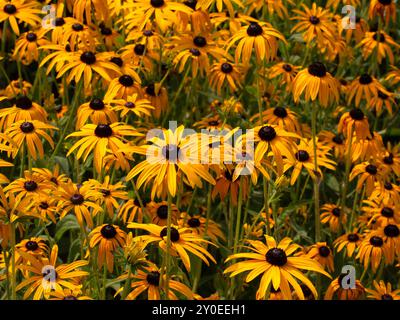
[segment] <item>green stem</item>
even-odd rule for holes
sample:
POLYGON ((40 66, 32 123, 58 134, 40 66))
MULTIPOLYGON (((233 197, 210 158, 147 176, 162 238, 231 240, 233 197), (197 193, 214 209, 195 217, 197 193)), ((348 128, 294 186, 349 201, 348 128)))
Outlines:
POLYGON ((169 297, 169 282, 170 278, 171 260, 171 230, 172 202, 172 197, 169 191, 168 192, 168 206, 167 227, 167 242, 166 263, 166 281, 165 286, 166 298, 168 301, 169 297))
POLYGON ((316 177, 314 180, 314 201, 315 223, 315 241, 318 242, 321 240, 321 225, 320 218, 319 195, 319 180, 320 178, 318 174, 317 150, 316 133, 317 112, 318 110, 316 104, 312 104, 312 139, 313 143, 314 165, 314 173, 316 177))
POLYGON ((240 176, 239 194, 238 199, 238 204, 236 222, 235 238, 234 243, 234 254, 237 253, 239 238, 240 231, 241 225, 242 206, 243 190, 243 176, 240 176))
POLYGON ((10 240, 11 252, 11 296, 12 300, 16 300, 16 279, 15 250, 16 239, 15 238, 15 226, 13 222, 11 222, 11 236, 10 240))

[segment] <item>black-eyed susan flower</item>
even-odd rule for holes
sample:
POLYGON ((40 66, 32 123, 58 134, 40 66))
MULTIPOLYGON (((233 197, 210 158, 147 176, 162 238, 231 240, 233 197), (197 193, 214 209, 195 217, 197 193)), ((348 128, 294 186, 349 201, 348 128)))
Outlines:
MULTIPOLYGON (((121 99, 111 100, 110 103, 112 106, 112 110, 119 112, 121 118, 123 119, 133 114, 139 118, 145 116, 151 116, 151 113, 155 108, 148 99, 142 99, 138 97, 138 94, 134 94, 125 98, 127 99, 121 99)), ((113 122, 115 121, 110 121, 113 122)))
POLYGON ((368 74, 363 74, 357 78, 350 83, 348 90, 348 102, 349 104, 354 100, 356 106, 358 107, 363 99, 368 103, 370 103, 370 101, 373 97, 378 95, 378 91, 381 91, 382 93, 390 95, 390 94, 382 85, 376 78, 368 74))
POLYGON ((393 85, 395 85, 399 83, 400 81, 400 68, 399 70, 396 66, 392 65, 391 67, 391 71, 387 73, 386 77, 385 79, 391 83, 393 85))
POLYGON ((318 99, 322 106, 326 107, 330 104, 339 100, 339 82, 327 70, 324 64, 320 62, 314 62, 308 66, 308 68, 304 69, 298 73, 293 81, 293 85, 292 89, 295 102, 299 101, 301 95, 304 93, 304 97, 306 101, 314 101, 318 99))
POLYGON ((106 93, 104 99, 105 101, 109 101, 115 99, 125 99, 129 96, 135 94, 141 94, 141 88, 140 86, 141 80, 138 75, 134 76, 128 74, 124 74, 119 77, 113 79, 109 85, 106 93))
POLYGON ((281 85, 286 86, 286 88, 289 92, 291 90, 291 86, 296 76, 299 71, 300 67, 286 62, 279 62, 274 65, 269 69, 268 74, 269 79, 275 79, 275 78, 279 79, 281 85))
POLYGON ((90 118, 91 123, 96 124, 102 124, 113 123, 118 121, 117 115, 114 110, 113 111, 109 103, 105 103, 102 99, 96 98, 92 98, 90 101, 83 104, 78 108, 77 113, 77 118, 75 127, 78 130, 84 126, 90 118))
POLYGON ((354 288, 348 288, 345 277, 349 274, 345 273, 342 273, 335 279, 331 282, 325 294, 324 299, 327 300, 331 300, 336 297, 339 300, 358 300, 363 298, 365 293, 365 289, 361 282, 356 279, 354 288))
POLYGON ((144 88, 143 93, 144 98, 147 99, 154 108, 151 111, 155 118, 160 118, 160 116, 164 113, 165 113, 169 106, 168 101, 168 93, 166 88, 159 83, 150 83, 144 88))
MULTIPOLYGON (((0 0, 0 22, 8 21, 9 24, 16 35, 20 34, 18 23, 24 22, 30 26, 34 26, 41 23, 41 18, 39 15, 43 12, 37 8, 36 2, 32 1, 16 0, 0 0)), ((2 35, 3 37, 6 35, 2 35)))
POLYGON ((153 224, 146 224, 130 223, 127 228, 140 229, 145 230, 151 234, 140 236, 137 239, 144 240, 147 245, 153 242, 158 242, 159 247, 168 254, 175 256, 179 256, 182 260, 182 262, 188 272, 191 270, 191 265, 188 253, 189 252, 201 259, 208 267, 209 265, 208 259, 215 263, 217 263, 215 259, 203 246, 203 244, 209 244, 213 245, 213 243, 204 239, 201 237, 193 233, 190 228, 180 228, 176 226, 171 226, 171 243, 170 252, 167 252, 167 227, 158 226, 153 224))
POLYGON ((102 211, 102 208, 95 202, 98 202, 101 196, 100 192, 94 189, 88 184, 81 185, 77 185, 71 182, 64 184, 58 189, 56 196, 59 201, 58 205, 60 212, 60 219, 64 218, 68 213, 74 213, 80 226, 83 227, 85 222, 90 229, 93 225, 93 218, 97 213, 102 211), (88 210, 92 207, 92 211, 88 210))
POLYGON ((22 63, 26 64, 28 65, 34 61, 38 61, 39 57, 39 52, 38 48, 43 45, 49 42, 45 39, 45 35, 50 29, 42 29, 35 32, 31 31, 26 32, 22 34, 20 38, 17 40, 13 54, 13 57, 15 60, 20 59, 22 63))
POLYGON ((140 223, 142 223, 143 217, 144 212, 143 211, 147 204, 142 200, 143 210, 140 203, 138 199, 129 199, 128 201, 121 205, 118 211, 118 217, 119 217, 126 223, 132 222, 135 220, 140 223))
POLYGON ((345 152, 345 140, 343 135, 341 134, 336 134, 332 132, 324 130, 323 130, 318 133, 318 141, 323 144, 327 145, 332 150, 333 148, 333 155, 334 155, 336 159, 342 159, 345 152))
POLYGON ((390 92, 384 93, 379 90, 378 89, 378 94, 372 98, 367 106, 368 109, 376 112, 377 116, 381 116, 384 111, 387 111, 389 115, 393 115, 393 108, 398 106, 396 105, 398 105, 395 99, 394 94, 390 92))
POLYGON ((94 158, 93 162, 97 172, 101 172, 104 158, 108 148, 113 152, 116 152, 122 149, 126 148, 124 141, 124 136, 142 136, 132 126, 117 122, 110 124, 88 124, 82 127, 80 131, 71 134, 66 138, 73 137, 82 137, 79 141, 75 143, 69 151, 67 155, 68 156, 78 149, 77 157, 79 160, 82 156, 85 162, 91 152, 94 151, 94 158))
POLYGON ((364 268, 368 269, 370 264, 373 272, 375 273, 381 263, 384 263, 388 256, 388 249, 385 245, 383 238, 374 232, 370 232, 366 234, 366 235, 363 241, 361 242, 356 259, 359 259, 361 263, 363 263, 364 268))
POLYGON ((358 46, 362 48, 363 55, 364 59, 365 59, 372 55, 376 56, 378 63, 381 63, 383 59, 388 58, 390 64, 394 64, 394 57, 393 53, 392 48, 400 48, 400 45, 396 43, 396 41, 386 33, 383 31, 378 31, 374 32, 366 32, 364 39, 360 42, 358 46))
POLYGON ((248 194, 248 179, 243 179, 243 186, 240 190, 240 179, 234 179, 234 175, 233 177, 234 172, 232 168, 225 168, 220 170, 219 171, 216 180, 215 186, 213 186, 212 194, 212 198, 215 199, 217 195, 219 196, 222 201, 226 198, 226 196, 230 195, 230 199, 233 204, 237 206, 237 202, 239 195, 241 191, 243 199, 246 199, 248 194))
MULTIPOLYGON (((133 290, 126 296, 125 300, 136 300, 139 295, 146 291, 147 291, 147 300, 158 300, 167 298, 171 300, 178 300, 178 296, 183 296, 190 300, 193 299, 193 293, 189 287, 173 278, 168 280, 169 286, 168 294, 166 288, 166 276, 164 272, 153 264, 149 266, 142 269, 144 270, 138 270, 137 274, 131 275, 131 284, 130 286, 133 290)), ((119 277, 123 279, 127 279, 128 275, 126 274, 119 277)))
POLYGON ((24 170, 24 177, 16 179, 9 184, 4 190, 7 194, 11 193, 16 194, 16 201, 23 201, 24 203, 28 202, 35 196, 47 196, 54 188, 53 184, 43 179, 43 177, 36 173, 32 173, 28 170, 24 170))
POLYGON ((332 21, 332 13, 328 10, 322 7, 320 7, 314 2, 310 10, 304 3, 302 5, 304 12, 296 9, 292 11, 298 15, 290 19, 299 20, 299 22, 292 28, 291 32, 301 32, 303 35, 303 40, 309 44, 314 38, 318 42, 324 42, 327 40, 330 42, 334 42, 335 36, 335 29, 334 25, 332 21))
POLYGON ((82 267, 85 266, 89 263, 84 260, 78 260, 68 264, 58 264, 58 245, 53 245, 49 258, 38 259, 33 255, 18 249, 18 253, 25 259, 30 262, 30 265, 19 265, 18 268, 22 270, 29 270, 30 272, 29 276, 19 284, 16 288, 17 291, 25 287, 30 286, 24 293, 23 298, 26 299, 33 294, 33 300, 40 300, 43 296, 47 298, 52 290, 61 291, 65 288, 73 288, 78 285, 81 278, 87 276, 89 272, 78 270, 82 267))
POLYGON ((201 237, 205 237, 210 239, 214 244, 219 240, 225 241, 226 238, 220 227, 220 225, 214 221, 210 219, 207 220, 204 216, 200 215, 195 215, 191 216, 186 212, 182 213, 179 222, 179 226, 192 229, 193 232, 201 237))
POLYGON ((349 112, 344 113, 341 117, 339 121, 338 128, 338 132, 343 133, 347 138, 351 139, 355 135, 359 139, 365 139, 370 136, 370 129, 368 119, 362 110, 358 108, 354 108, 349 112))
MULTIPOLYGON (((163 201, 158 203, 153 201, 149 202, 146 206, 147 211, 150 215, 151 223, 155 224, 159 226, 165 226, 167 225, 168 217, 168 205, 167 201, 163 201)), ((180 214, 179 210, 176 206, 175 204, 171 204, 171 223, 175 225, 176 225, 180 214)))
POLYGON ((239 31, 243 24, 248 24, 251 22, 256 22, 258 20, 246 14, 237 11, 233 14, 226 12, 210 12, 210 19, 213 26, 217 29, 223 27, 227 24, 229 26, 229 30, 232 35, 239 31))
POLYGON ((326 269, 331 273, 334 271, 334 267, 333 254, 332 249, 328 246, 326 242, 318 242, 307 249, 307 251, 306 256, 312 259, 317 261, 326 269))
POLYGON ((372 0, 370 3, 368 13, 369 18, 372 19, 377 16, 379 16, 379 17, 388 24, 390 20, 395 21, 396 21, 396 4, 394 0, 372 0))
POLYGON ((53 223, 56 223, 56 218, 58 211, 57 200, 49 195, 45 196, 42 195, 35 197, 34 202, 35 208, 39 216, 46 222, 47 222, 49 218, 53 223))
POLYGON ((139 29, 143 29, 149 21, 153 21, 160 29, 163 32, 176 21, 176 12, 184 12, 191 15, 192 9, 188 6, 177 2, 166 0, 141 0, 132 3, 128 6, 134 9, 124 18, 128 21, 131 20, 135 21, 138 25, 139 29))
POLYGON ((235 61, 237 64, 240 60, 246 65, 248 64, 251 58, 253 49, 254 49, 257 61, 258 62, 265 60, 269 61, 275 58, 277 54, 279 40, 286 42, 284 36, 277 30, 273 28, 270 24, 262 22, 250 22, 249 26, 244 26, 228 40, 228 45, 227 49, 231 48, 237 41, 238 43, 235 50, 235 61))
POLYGON ((383 141, 381 135, 376 132, 370 132, 370 136, 368 136, 364 139, 358 139, 355 137, 351 143, 351 158, 353 162, 361 161, 365 161, 373 159, 374 160, 378 160, 380 155, 384 149, 383 141))
POLYGON ((376 199, 377 201, 381 201, 385 203, 400 203, 400 186, 397 185, 388 181, 383 182, 385 183, 377 182, 376 181, 375 186, 373 191, 369 197, 369 199, 373 200, 376 199))
POLYGON ((201 178, 214 185, 215 181, 206 168, 200 161, 198 150, 204 150, 208 145, 208 141, 199 141, 198 135, 196 134, 183 137, 184 130, 184 126, 179 126, 175 131, 163 129, 158 132, 159 136, 153 137, 148 141, 153 143, 141 147, 141 151, 135 148, 134 152, 146 155, 146 159, 137 165, 128 173, 127 178, 128 181, 138 175, 137 184, 139 189, 143 184, 148 185, 152 180, 153 184, 151 194, 152 200, 157 195, 165 195, 168 191, 170 195, 175 196, 177 189, 177 177, 181 178, 186 177, 187 183, 193 187, 195 186, 202 187, 202 183, 201 178))
MULTIPOLYGON (((262 112, 262 122, 267 123, 273 125, 277 125, 283 129, 283 130, 301 135, 301 129, 300 124, 298 118, 298 114, 293 111, 288 107, 278 106, 273 108, 269 108, 265 111, 262 112)), ((260 122, 259 118, 260 116, 258 113, 251 118, 251 121, 256 124, 260 122)))
POLYGON ((302 282, 311 290, 316 298, 318 295, 316 289, 307 277, 298 270, 308 270, 320 273, 330 277, 330 275, 324 271, 319 263, 307 257, 294 257, 290 255, 301 247, 296 244, 292 244, 291 238, 284 238, 278 245, 273 237, 265 236, 266 244, 257 240, 246 240, 252 246, 248 248, 253 252, 232 254, 225 262, 238 258, 244 258, 248 259, 247 261, 239 262, 233 264, 225 269, 224 273, 230 273, 230 278, 245 271, 250 271, 247 276, 245 281, 249 282, 253 280, 262 273, 263 275, 256 295, 257 299, 264 299, 268 288, 272 283, 272 287, 276 290, 280 289, 287 300, 292 298, 290 287, 291 285, 300 299, 304 300, 304 295, 298 282, 299 279, 302 282))
POLYGON ((293 185, 296 181, 300 174, 303 168, 305 168, 310 176, 314 179, 321 178, 322 174, 320 167, 324 167, 331 170, 335 170, 335 162, 328 158, 329 153, 329 149, 323 145, 317 146, 317 164, 318 168, 316 171, 315 164, 315 158, 313 146, 311 141, 306 140, 302 139, 297 147, 295 152, 294 157, 288 158, 284 160, 284 172, 288 171, 289 169, 293 168, 292 175, 291 174, 290 184, 293 185))
POLYGON ((93 229, 89 236, 90 238, 90 247, 93 248, 98 246, 97 257, 97 266, 101 269, 105 264, 107 267, 107 269, 110 273, 113 272, 114 266, 114 253, 117 248, 124 246, 126 237, 126 233, 117 226, 109 224, 103 224, 93 229))
POLYGON ((45 180, 52 183, 56 187, 57 187, 62 184, 68 182, 69 179, 67 175, 63 174, 60 173, 60 167, 59 165, 55 165, 52 170, 50 170, 46 168, 32 168, 32 171, 36 173, 42 177, 45 180))
POLYGON ((106 211, 111 219, 114 215, 114 211, 118 210, 119 206, 118 200, 128 200, 128 193, 124 190, 125 186, 122 182, 118 182, 114 184, 111 183, 109 174, 103 178, 103 182, 100 182, 94 179, 90 179, 87 183, 91 184, 92 188, 100 192, 102 196, 99 202, 100 205, 105 205, 106 211))
POLYGON ((354 253, 356 253, 363 239, 363 238, 362 234, 358 233, 358 232, 357 228, 351 232, 345 234, 337 238, 333 243, 334 246, 337 252, 340 252, 345 249, 348 257, 352 257, 354 253))
POLYGON ((247 136, 246 141, 250 141, 254 140, 257 144, 254 155, 255 162, 260 162, 262 158, 271 151, 278 169, 277 171, 280 176, 283 172, 284 163, 283 162, 283 157, 289 158, 293 160, 296 147, 295 146, 295 140, 299 138, 297 134, 285 131, 277 125, 271 125, 267 124, 262 126, 258 126, 246 133, 247 136))
POLYGON ((374 280, 373 283, 374 289, 370 289, 366 288, 365 291, 368 293, 367 298, 375 300, 400 300, 400 291, 399 289, 395 290, 392 290, 392 284, 388 282, 389 283, 386 283, 382 280, 378 281, 374 280))
POLYGON ((324 204, 321 208, 322 213, 320 217, 322 225, 323 224, 328 224, 330 229, 334 232, 336 233, 338 232, 341 225, 346 223, 346 216, 344 212, 342 212, 341 208, 334 204, 324 204))
POLYGON ((114 72, 116 71, 115 65, 108 60, 112 57, 112 53, 106 52, 100 52, 79 50, 70 54, 65 56, 65 63, 63 67, 59 70, 57 76, 58 78, 62 77, 65 73, 70 72, 66 78, 68 84, 74 79, 77 84, 82 77, 83 79, 84 88, 87 89, 91 86, 92 78, 94 73, 100 75, 100 77, 105 79, 108 81, 112 80, 109 74, 110 69, 114 72))
POLYGON ((373 221, 376 226, 384 226, 390 223, 400 223, 400 208, 397 204, 388 202, 378 202, 378 200, 370 201, 372 200, 364 200, 364 206, 360 209, 364 212, 370 217, 369 224, 373 221))
POLYGON ((379 182, 384 183, 385 179, 385 174, 380 167, 375 164, 367 162, 363 162, 355 166, 351 171, 349 179, 351 181, 358 176, 357 186, 356 188, 360 193, 365 185, 365 191, 367 196, 371 195, 375 185, 375 182, 379 182))
POLYGON ((211 87, 215 89, 220 96, 222 87, 228 87, 233 92, 238 90, 241 86, 241 81, 243 77, 243 71, 241 66, 232 63, 224 59, 221 62, 215 63, 211 66, 210 71, 210 77, 209 79, 211 87))
POLYGON ((93 29, 79 21, 73 18, 65 18, 63 28, 61 44, 70 46, 70 49, 73 51, 81 47, 89 49, 94 47, 95 43, 96 35, 93 29))
POLYGON ((23 120, 37 120, 45 123, 47 120, 47 113, 44 108, 37 103, 33 101, 27 96, 20 96, 15 99, 15 102, 12 107, 1 109, 0 114, 0 127, 6 129, 10 127, 14 123, 23 120))

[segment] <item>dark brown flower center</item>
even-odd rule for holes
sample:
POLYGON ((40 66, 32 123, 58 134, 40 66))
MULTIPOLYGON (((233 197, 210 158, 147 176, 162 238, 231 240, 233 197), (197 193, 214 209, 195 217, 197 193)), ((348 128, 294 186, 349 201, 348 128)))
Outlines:
POLYGON ((123 75, 119 77, 119 83, 124 86, 127 87, 128 87, 132 86, 134 82, 131 76, 127 75, 123 75))
POLYGON ((11 15, 16 13, 17 11, 17 7, 16 9, 15 5, 11 4, 7 4, 3 7, 3 11, 8 14, 11 15))
POLYGON ((212 120, 208 122, 208 125, 211 126, 218 126, 219 125, 219 121, 217 120, 212 120))
POLYGON ((74 23, 72 26, 72 29, 75 31, 82 31, 84 29, 83 25, 78 23, 74 23))
POLYGON ((309 75, 310 73, 313 77, 314 76, 321 78, 325 76, 327 72, 326 68, 324 64, 320 62, 316 62, 309 65, 308 69, 309 75))
POLYGON ((25 248, 30 251, 35 251, 39 247, 37 242, 35 241, 28 241, 27 243, 26 241, 25 248))
POLYGON ((62 299, 65 300, 70 301, 77 300, 79 299, 71 295, 67 295, 69 296, 66 296, 62 299))
POLYGON ((223 63, 221 66, 221 71, 226 74, 228 74, 232 72, 233 70, 233 66, 231 64, 227 63, 223 63))
POLYGON ((314 25, 316 25, 320 23, 320 19, 319 18, 315 16, 311 16, 309 19, 310 23, 314 25))
POLYGON ((44 210, 45 210, 49 208, 49 204, 46 202, 40 202, 39 207, 44 210))
POLYGON ((200 226, 201 224, 199 219, 197 218, 190 218, 187 223, 188 223, 188 225, 192 228, 196 228, 200 226))
POLYGON ((168 144, 162 148, 162 154, 164 158, 170 161, 177 161, 179 158, 179 154, 180 148, 177 146, 172 144, 168 144))
POLYGON ((287 256, 284 250, 283 250, 279 248, 272 248, 271 250, 270 248, 266 254, 266 261, 271 264, 275 266, 284 266, 287 262, 287 256))
POLYGON ((201 36, 196 36, 193 40, 194 45, 198 47, 205 47, 207 44, 206 38, 205 38, 201 36))
POLYGON ((166 205, 161 205, 157 210, 157 216, 161 219, 167 219, 168 215, 168 206, 166 205))
POLYGON ((141 44, 137 44, 136 46, 135 44, 134 50, 135 54, 141 56, 144 54, 145 50, 145 45, 141 44))
POLYGON ((153 36, 153 31, 149 30, 144 30, 143 33, 144 36, 149 37, 153 36))
POLYGON ((131 109, 135 108, 135 104, 132 102, 126 102, 125 105, 125 107, 131 109))
POLYGON ((286 108, 282 107, 276 107, 273 112, 274 115, 280 118, 282 118, 282 119, 287 117, 288 115, 286 108))
POLYGON ((384 234, 389 237, 398 237, 400 235, 400 231, 398 227, 396 225, 390 224, 384 228, 384 234))
POLYGON ((326 246, 321 246, 320 248, 319 246, 318 252, 319 250, 319 254, 321 257, 325 257, 325 258, 329 256, 330 252, 330 249, 326 246))
POLYGON ((155 92, 155 85, 153 84, 149 84, 146 88, 145 90, 148 95, 155 97, 157 96, 155 92))
POLYGON ((63 26, 65 24, 65 20, 61 17, 59 17, 55 19, 55 26, 63 26))
POLYGON ((276 132, 274 128, 270 126, 264 126, 259 130, 258 135, 259 136, 261 140, 266 141, 272 141, 276 136, 276 132))
MULTIPOLYGON (((180 237, 179 232, 176 228, 172 227, 171 228, 171 233, 170 238, 172 242, 176 242, 179 241, 180 237)), ((160 233, 160 237, 163 238, 167 236, 167 227, 164 227, 160 233)))
POLYGON ((350 117, 354 120, 360 121, 364 119, 364 114, 361 109, 357 108, 352 109, 349 113, 350 117))
POLYGON ((22 96, 22 97, 17 98, 15 103, 16 107, 17 107, 24 110, 29 110, 32 106, 32 100, 30 99, 26 96, 22 96))
POLYGON ((388 165, 392 165, 394 162, 393 155, 388 155, 390 156, 386 156, 383 158, 383 162, 388 165))
POLYGON ((100 110, 104 109, 104 103, 101 99, 97 98, 93 98, 89 104, 89 107, 94 110, 100 110))
POLYGON ((372 78, 369 74, 364 74, 362 75, 361 75, 359 79, 359 83, 363 85, 367 85, 371 83, 372 83, 373 79, 372 78))
POLYGON ((124 66, 123 65, 123 60, 119 57, 114 57, 110 59, 110 61, 120 67, 124 66))
POLYGON ((157 271, 152 271, 148 273, 146 277, 146 282, 147 280, 148 284, 155 286, 159 286, 160 280, 160 273, 157 271))
POLYGON ((33 132, 35 128, 34 127, 33 123, 29 122, 23 122, 20 126, 21 131, 27 134, 33 132))
POLYGON ((309 154, 307 151, 303 150, 299 150, 299 151, 295 153, 295 157, 298 161, 303 162, 304 162, 310 159, 309 154))
POLYGON ((225 170, 224 172, 224 176, 228 181, 232 181, 233 180, 233 176, 231 172, 229 170, 225 170))
POLYGON ((85 51, 87 52, 82 53, 80 57, 80 60, 86 64, 91 65, 95 63, 96 62, 96 58, 95 53, 94 53, 90 51, 85 51))
POLYGON ((375 32, 373 36, 373 39, 376 41, 378 41, 382 43, 385 42, 385 38, 384 34, 379 32, 375 32))
POLYGON ((378 171, 376 166, 371 164, 370 164, 366 166, 365 171, 370 174, 372 175, 376 175, 378 171))
POLYGON ((98 124, 94 132, 97 137, 103 138, 107 138, 112 136, 113 132, 111 128, 108 124, 98 124))
POLYGON ((108 224, 102 227, 100 232, 103 237, 107 239, 111 239, 115 237, 117 233, 117 232, 114 226, 108 224))
POLYGON ((77 193, 73 195, 70 198, 71 203, 75 205, 80 205, 84 203, 84 198, 81 194, 77 193))
POLYGON ((347 239, 349 242, 357 242, 359 240, 359 236, 356 234, 348 234, 347 239))
POLYGON ((392 218, 394 215, 394 210, 392 208, 388 207, 383 207, 381 210, 382 217, 383 216, 388 218, 392 218))
POLYGON ((342 145, 343 143, 343 137, 342 139, 341 135, 335 135, 332 139, 333 142, 337 144, 342 145))
POLYGON ((382 238, 378 236, 372 236, 369 241, 372 246, 378 247, 382 247, 384 242, 382 238))
POLYGON ((108 36, 112 34, 112 29, 107 27, 103 27, 101 28, 100 28, 102 36, 103 35, 108 36))
POLYGON ((24 189, 29 192, 31 192, 35 191, 38 187, 37 183, 34 181, 31 180, 29 181, 24 182, 24 189))
POLYGON ((183 2, 184 4, 194 10, 196 10, 197 0, 187 0, 183 2))
POLYGON ((337 217, 340 217, 341 213, 341 212, 340 208, 336 207, 332 210, 332 214, 337 217))
POLYGON ((35 33, 31 32, 29 32, 26 36, 26 40, 30 42, 32 42, 36 41, 37 37, 37 35, 35 33))
POLYGON ((393 186, 390 182, 386 182, 385 181, 384 186, 385 189, 391 191, 389 190, 393 190, 393 186))
POLYGON ((291 72, 293 69, 291 65, 289 64, 285 64, 281 67, 287 72, 291 72))
POLYGON ((379 3, 386 6, 386 5, 390 5, 392 2, 392 0, 378 0, 379 3))
POLYGON ((111 191, 107 189, 102 189, 101 192, 105 198, 106 197, 107 197, 111 195, 111 191))
POLYGON ((261 26, 256 22, 251 22, 248 28, 247 27, 247 32, 248 36, 254 37, 259 36, 263 33, 263 30, 261 26))
POLYGON ((159 8, 163 6, 165 2, 163 1, 165 0, 151 0, 150 2, 153 7, 155 8, 159 8))
POLYGON ((393 300, 393 297, 389 294, 384 294, 381 296, 381 300, 393 300))

